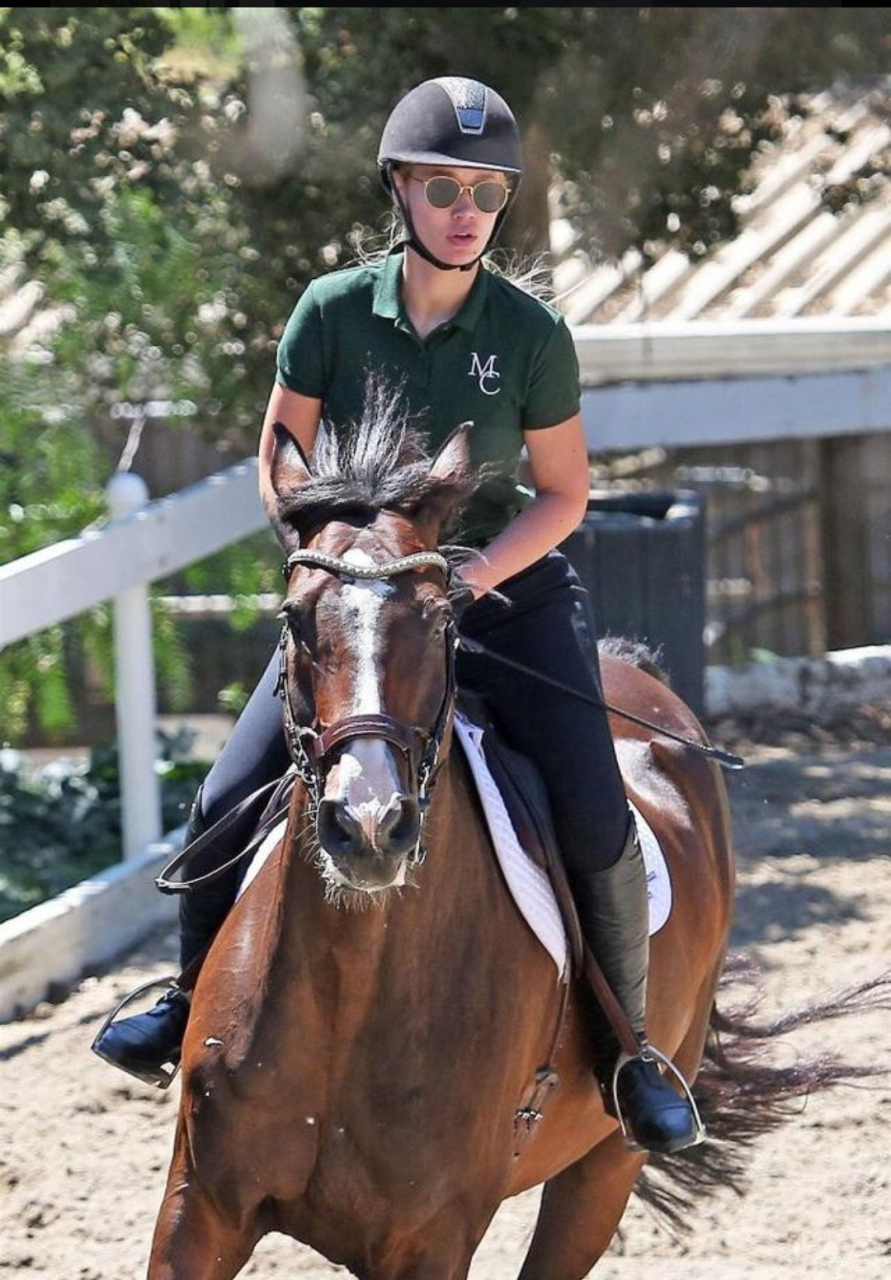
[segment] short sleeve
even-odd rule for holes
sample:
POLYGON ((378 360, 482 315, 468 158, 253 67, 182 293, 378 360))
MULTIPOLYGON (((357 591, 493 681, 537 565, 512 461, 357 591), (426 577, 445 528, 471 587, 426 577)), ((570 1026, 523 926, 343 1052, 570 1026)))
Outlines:
POLYGON ((543 429, 560 424, 577 413, 580 408, 579 362, 572 335, 564 319, 558 316, 554 321, 549 335, 536 354, 530 374, 522 423, 523 430, 543 429))
POLYGON ((314 398, 323 398, 325 390, 321 310, 312 282, 302 294, 289 318, 278 346, 276 382, 290 390, 314 398))

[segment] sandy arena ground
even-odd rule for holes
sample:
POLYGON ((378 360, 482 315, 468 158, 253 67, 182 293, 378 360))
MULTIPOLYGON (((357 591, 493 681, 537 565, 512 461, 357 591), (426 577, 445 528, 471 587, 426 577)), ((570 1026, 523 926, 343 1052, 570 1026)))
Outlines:
MULTIPOLYGON (((172 931, 162 931, 123 959, 114 972, 88 977, 65 1001, 0 1029, 0 1280, 136 1280, 144 1271, 173 1136, 179 1083, 164 1095, 127 1078, 88 1053, 89 1044, 105 1012, 133 986, 169 971, 176 944, 172 931)), ((756 960, 765 975, 765 1013, 779 1012, 886 971, 891 967, 891 717, 870 714, 860 721, 870 732, 801 732, 771 724, 750 727, 761 746, 740 740, 737 726, 716 726, 715 740, 741 750, 750 763, 746 771, 729 776, 739 867, 736 945, 756 960)), ((610 1253, 592 1271, 599 1280, 715 1280, 765 1280, 807 1276, 809 1280, 887 1280, 891 1273, 891 1074, 878 1085, 842 1088, 809 1100, 781 1131, 759 1141, 742 1198, 726 1188, 696 1204, 690 1235, 679 1243, 633 1201, 610 1253)), ((797 1052, 833 1051, 855 1062, 891 1063, 891 1014, 875 1012, 799 1032, 781 1051, 785 1062, 797 1052)), ((531 1233, 538 1200, 536 1191, 503 1205, 475 1259, 470 1280, 507 1280, 516 1275, 531 1233)), ((347 1274, 284 1237, 269 1237, 242 1274, 252 1280, 328 1280, 347 1274)))

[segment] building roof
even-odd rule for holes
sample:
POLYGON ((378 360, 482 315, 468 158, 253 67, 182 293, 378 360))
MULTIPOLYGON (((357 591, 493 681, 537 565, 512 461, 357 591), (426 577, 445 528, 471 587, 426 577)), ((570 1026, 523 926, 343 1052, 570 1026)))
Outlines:
POLYGON ((803 320, 812 317, 891 317, 891 98, 888 86, 857 96, 826 92, 809 99, 807 113, 788 117, 780 142, 766 146, 752 159, 752 191, 734 201, 741 225, 737 237, 696 260, 666 246, 649 266, 637 250, 629 250, 619 263, 594 264, 574 245, 571 226, 557 216, 550 226, 558 303, 572 325, 631 324, 647 321, 803 320), (831 212, 823 198, 829 190, 838 197, 831 212))

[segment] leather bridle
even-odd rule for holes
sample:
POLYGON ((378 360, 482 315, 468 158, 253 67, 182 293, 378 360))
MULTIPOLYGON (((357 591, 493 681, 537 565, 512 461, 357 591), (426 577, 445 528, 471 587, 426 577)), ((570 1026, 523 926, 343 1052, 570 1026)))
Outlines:
MULTIPOLYGON (((286 620, 279 641, 280 665, 276 692, 282 697, 284 725, 290 755, 298 774, 316 803, 322 798, 324 779, 333 751, 356 738, 371 737, 389 742, 403 754, 407 762, 411 784, 415 791, 422 818, 429 806, 433 784, 438 770, 441 745, 454 708, 456 689, 454 654, 457 646, 457 631, 451 620, 446 631, 445 659, 446 675, 444 697, 432 728, 403 723, 386 714, 360 714, 345 717, 322 729, 301 723, 292 705, 287 676, 287 650, 291 632, 286 620)), ((437 568, 449 579, 449 562, 437 552, 421 552, 383 563, 365 565, 321 552, 306 549, 291 552, 282 570, 287 581, 297 565, 307 565, 322 569, 347 582, 357 579, 383 581, 418 568, 437 568)))

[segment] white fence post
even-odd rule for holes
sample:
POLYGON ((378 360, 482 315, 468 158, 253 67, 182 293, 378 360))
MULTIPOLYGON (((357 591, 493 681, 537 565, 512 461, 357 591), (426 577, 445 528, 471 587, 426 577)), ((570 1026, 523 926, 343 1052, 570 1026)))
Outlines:
MULTIPOLYGON (((156 700, 151 618, 147 583, 141 583, 118 594, 113 601, 115 667, 115 689, 124 857, 129 860, 141 856, 147 845, 160 839, 162 834, 160 791, 155 765, 156 753, 156 700)), ((148 488, 140 476, 122 471, 111 478, 106 490, 111 517, 115 520, 131 516, 144 507, 148 500, 148 488)))

